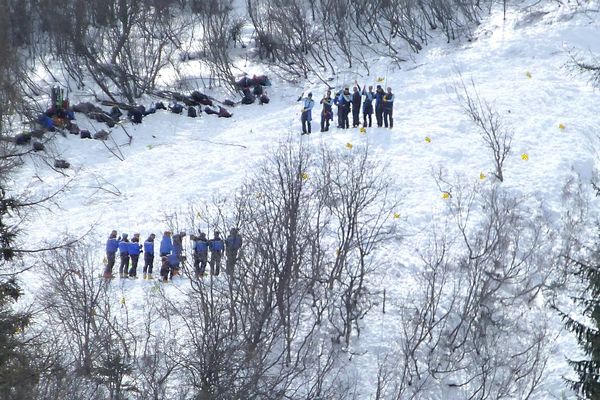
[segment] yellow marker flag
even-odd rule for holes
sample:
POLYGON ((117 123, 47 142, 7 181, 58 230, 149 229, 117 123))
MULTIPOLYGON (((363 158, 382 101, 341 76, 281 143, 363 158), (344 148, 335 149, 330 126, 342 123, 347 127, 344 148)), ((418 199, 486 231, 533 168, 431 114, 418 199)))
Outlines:
POLYGON ((382 77, 378 77, 377 80, 377 82, 384 82, 385 80, 386 79, 382 77))
POLYGON ((400 218, 400 214, 398 213, 394 213, 393 216, 394 219, 396 219, 400 218))
POLYGON ((480 172, 479 179, 482 180, 486 179, 486 175, 482 172, 480 172))
POLYGON ((120 303, 123 305, 125 305, 126 301, 125 302, 125 298, 123 295, 120 300, 120 303))
POLYGON ((526 71, 526 74, 527 78, 531 79, 532 78, 532 74, 528 71, 526 71))
POLYGON ((558 125, 559 129, 563 130, 567 127, 563 124, 561 123, 558 125))
POLYGON ((431 138, 427 136, 426 138, 425 136, 425 142, 430 143, 431 143, 431 138))
POLYGON ((338 249, 340 248, 336 249, 336 256, 339 256, 340 254, 340 249, 338 249))
POLYGON ((352 143, 348 142, 346 145, 346 148, 350 149, 354 148, 353 147, 352 143))
POLYGON ((366 133, 366 129, 365 127, 361 127, 359 131, 360 131, 361 134, 365 134, 366 133))
POLYGON ((301 175, 302 180, 306 181, 308 179, 309 175, 305 172, 304 171, 301 175))
POLYGON ((527 153, 523 153, 521 156, 522 160, 526 160, 525 161, 529 159, 529 157, 527 153))
POLYGON ((449 199, 451 196, 449 192, 443 192, 442 197, 444 199, 449 199))

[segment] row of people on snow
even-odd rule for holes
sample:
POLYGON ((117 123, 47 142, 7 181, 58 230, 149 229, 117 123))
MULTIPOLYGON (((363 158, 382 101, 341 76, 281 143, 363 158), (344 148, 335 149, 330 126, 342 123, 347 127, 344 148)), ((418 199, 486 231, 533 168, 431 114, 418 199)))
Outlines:
MULTIPOLYGON (((155 234, 151 233, 143 243, 140 242, 140 234, 136 232, 130 240, 127 232, 118 237, 118 231, 112 230, 106 243, 106 264, 104 272, 104 278, 114 278, 113 269, 119 255, 119 277, 124 278, 137 278, 137 270, 140 256, 143 252, 143 279, 152 279, 155 256, 155 234)), ((207 264, 210 264, 210 275, 219 275, 223 257, 226 256, 226 274, 232 275, 242 243, 242 238, 237 228, 231 228, 229 234, 226 239, 222 239, 219 231, 214 231, 212 239, 208 239, 205 232, 199 231, 199 236, 191 235, 194 271, 196 278, 204 276, 207 264)), ((163 281, 167 281, 180 273, 181 263, 186 260, 183 246, 184 232, 174 234, 170 231, 165 231, 160 241, 158 251, 161 263, 160 274, 163 281)))
MULTIPOLYGON (((327 90, 320 102, 322 106, 320 128, 320 132, 329 131, 330 123, 333 119, 333 105, 337 106, 337 128, 346 129, 350 127, 349 120, 350 112, 352 115, 352 126, 357 128, 360 124, 360 112, 362 107, 363 127, 372 127, 372 116, 375 112, 377 127, 393 128, 393 111, 394 95, 390 86, 385 92, 381 86, 377 84, 375 92, 372 86, 363 85, 362 90, 356 81, 353 90, 351 94, 348 87, 341 90, 332 98, 331 94, 331 90, 327 90)), ((310 134, 311 130, 312 110, 316 102, 312 99, 312 93, 308 93, 306 97, 300 96, 297 101, 303 101, 303 106, 301 114, 302 130, 302 134, 310 134)))

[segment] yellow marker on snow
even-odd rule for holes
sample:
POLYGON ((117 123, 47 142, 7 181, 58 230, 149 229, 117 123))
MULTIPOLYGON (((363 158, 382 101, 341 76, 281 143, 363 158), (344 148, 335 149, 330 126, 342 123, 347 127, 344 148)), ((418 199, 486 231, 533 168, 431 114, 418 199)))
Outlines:
POLYGON ((523 160, 527 161, 529 158, 528 154, 527 153, 523 153, 521 156, 522 160, 523 160))
POLYGON ((443 192, 442 197, 444 199, 449 199, 451 196, 449 192, 443 192))
POLYGON ((482 180, 486 179, 486 175, 482 172, 480 172, 479 179, 482 180))
POLYGON ((123 295, 120 300, 121 305, 125 305, 126 301, 125 302, 125 298, 123 295))
POLYGON ((308 179, 309 175, 305 172, 304 171, 301 175, 302 180, 306 181, 308 179))
POLYGON ((532 78, 532 74, 528 71, 526 71, 526 75, 528 79, 531 79, 532 78))
POLYGON ((431 138, 427 136, 425 138, 425 142, 430 143, 431 143, 431 138))
POLYGON ((352 143, 348 142, 347 144, 346 142, 346 148, 350 149, 354 148, 353 147, 352 143))
POLYGON ((366 133, 366 129, 365 127, 361 127, 359 130, 361 134, 365 134, 366 133))
POLYGON ((394 213, 393 216, 394 219, 396 219, 400 218, 400 214, 398 213, 394 213))
POLYGON ((150 151, 153 147, 151 144, 148 144, 147 147, 150 151))
POLYGON ((385 80, 386 79, 382 77, 378 77, 377 80, 377 82, 384 82, 385 80))
POLYGON ((558 125, 559 129, 564 130, 566 128, 564 124, 561 123, 558 125))
POLYGON ((338 249, 340 248, 336 249, 336 256, 339 256, 340 254, 340 249, 338 249))

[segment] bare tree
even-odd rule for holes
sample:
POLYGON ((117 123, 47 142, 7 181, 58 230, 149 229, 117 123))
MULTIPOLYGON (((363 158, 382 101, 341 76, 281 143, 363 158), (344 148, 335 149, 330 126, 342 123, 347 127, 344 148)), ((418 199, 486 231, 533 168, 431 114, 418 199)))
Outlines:
POLYGON ((326 149, 322 150, 320 174, 318 178, 319 190, 323 195, 322 200, 325 207, 332 217, 328 226, 336 234, 336 249, 331 268, 323 278, 327 280, 329 289, 337 288, 328 294, 337 300, 332 300, 335 310, 330 313, 333 325, 339 330, 338 342, 342 337, 347 347, 354 328, 359 335, 360 329, 358 322, 370 310, 369 290, 367 284, 368 276, 375 271, 374 252, 397 233, 390 221, 399 203, 391 193, 389 176, 385 172, 386 166, 373 160, 369 155, 369 150, 367 146, 353 148, 352 152, 337 152, 326 149))
POLYGON ((511 128, 507 126, 501 115, 485 100, 481 98, 475 87, 475 83, 471 80, 471 88, 468 88, 461 76, 459 85, 454 88, 455 93, 462 108, 469 117, 479 129, 479 134, 486 148, 491 152, 492 160, 494 164, 494 175, 500 182, 504 182, 503 168, 505 160, 510 154, 512 142, 514 134, 511 128))
POLYGON ((176 6, 171 4, 161 8, 139 0, 106 0, 95 2, 91 7, 81 1, 74 0, 68 2, 61 7, 57 7, 50 2, 42 2, 39 8, 53 40, 54 53, 59 55, 63 64, 79 86, 83 86, 85 74, 89 75, 103 92, 113 100, 115 93, 132 103, 143 94, 154 89, 160 71, 168 65, 178 45, 178 37, 182 32, 186 23, 185 18, 172 18, 170 9, 176 6))
POLYGON ((535 214, 523 200, 515 197, 498 186, 469 186, 455 181, 453 195, 448 201, 449 221, 432 231, 430 244, 420 250, 422 264, 414 285, 425 289, 404 300, 401 307, 403 324, 400 351, 389 356, 380 373, 384 375, 393 373, 390 368, 396 368, 399 384, 391 385, 380 382, 380 398, 413 398, 423 390, 445 390, 435 382, 444 382, 462 397, 471 399, 530 398, 539 386, 546 365, 548 337, 543 305, 536 304, 540 294, 551 289, 551 278, 563 261, 556 244, 561 242, 542 215, 535 214))

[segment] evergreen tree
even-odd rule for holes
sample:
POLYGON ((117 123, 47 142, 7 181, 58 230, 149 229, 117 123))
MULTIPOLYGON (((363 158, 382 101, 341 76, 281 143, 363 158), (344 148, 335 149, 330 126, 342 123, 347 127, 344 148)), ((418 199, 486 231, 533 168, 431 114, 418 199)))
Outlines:
POLYGON ((581 295, 572 299, 583 308, 582 313, 584 318, 575 318, 559 310, 558 311, 567 329, 575 334, 579 345, 586 357, 581 360, 567 360, 578 376, 576 380, 566 379, 568 386, 581 397, 595 400, 600 399, 600 246, 594 248, 587 261, 573 261, 578 271, 574 274, 581 278, 585 286, 581 295))
MULTIPOLYGON (((39 375, 36 371, 31 340, 26 339, 22 333, 30 322, 31 317, 29 313, 15 311, 14 304, 22 294, 15 278, 10 276, 16 257, 15 242, 19 230, 17 224, 20 218, 15 218, 25 205, 7 190, 7 181, 19 164, 19 152, 12 143, 0 139, 0 399, 7 400, 33 399, 39 375)), ((23 101, 22 89, 19 85, 24 69, 23 61, 19 56, 19 49, 15 47, 23 42, 17 39, 23 32, 19 27, 19 23, 24 23, 23 19, 11 18, 11 12, 15 11, 18 5, 18 1, 10 1, 6 12, 0 13, 0 136, 5 136, 12 131, 11 116, 22 109, 23 101)))
POLYGON ((0 398, 8 400, 32 399, 34 390, 38 380, 38 374, 35 368, 32 358, 20 333, 26 328, 30 321, 30 315, 26 313, 18 313, 13 311, 12 304, 17 301, 21 294, 20 288, 13 278, 4 282, 0 282, 0 398))

